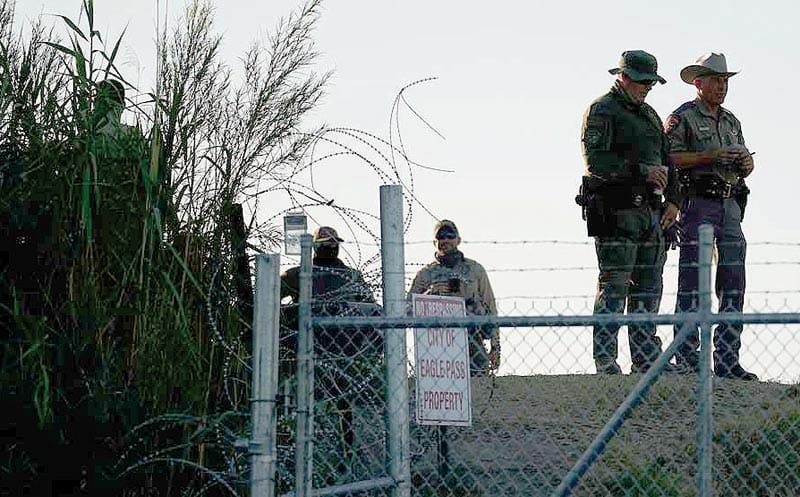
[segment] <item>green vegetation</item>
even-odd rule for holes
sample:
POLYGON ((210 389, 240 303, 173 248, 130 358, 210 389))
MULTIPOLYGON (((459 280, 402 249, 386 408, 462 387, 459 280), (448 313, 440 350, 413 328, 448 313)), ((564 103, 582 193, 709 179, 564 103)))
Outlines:
POLYGON ((796 412, 786 415, 776 412, 774 416, 754 426, 734 426, 718 433, 715 438, 715 446, 719 453, 714 456, 718 465, 716 485, 724 495, 798 495, 800 491, 800 415, 796 412))
MULTIPOLYGON (((718 429, 714 437, 714 473, 716 490, 720 495, 745 496, 797 495, 800 491, 800 416, 795 412, 787 412, 771 409, 772 415, 758 422, 748 419, 741 419, 718 429)), ((671 461, 664 458, 657 458, 653 460, 627 460, 608 462, 614 469, 598 484, 590 480, 586 484, 591 495, 608 495, 634 497, 690 496, 696 494, 696 468, 687 469, 685 462, 671 461)), ((686 454, 686 461, 694 462, 697 458, 693 450, 686 454)))
POLYGON ((315 0, 280 24, 266 47, 256 44, 245 53, 242 84, 235 84, 219 53, 220 37, 214 33, 212 6, 202 1, 190 2, 179 25, 159 36, 158 82, 146 99, 118 101, 117 88, 109 80, 120 81, 128 96, 138 93, 118 71, 116 61, 122 37, 112 41, 102 39, 92 0, 83 0, 79 21, 55 16, 69 34, 62 40, 40 21, 22 30, 14 24, 12 0, 0 0, 0 273, 0 394, 4 406, 0 421, 0 480, 41 495, 81 488, 95 495, 139 495, 148 490, 163 495, 230 494, 239 490, 245 475, 245 454, 234 451, 233 441, 248 429, 252 291, 246 246, 263 250, 278 243, 278 229, 258 219, 246 220, 260 194, 287 186, 314 134, 299 132, 300 120, 320 99, 328 76, 310 70, 315 57, 311 33, 319 11, 315 0), (125 110, 124 125, 117 117, 125 110))
POLYGON ((595 489, 591 495, 603 496, 607 495, 631 497, 682 497, 694 494, 687 491, 685 487, 686 482, 684 477, 677 468, 671 467, 663 459, 636 463, 632 462, 627 466, 613 473, 602 482, 599 489, 595 489))

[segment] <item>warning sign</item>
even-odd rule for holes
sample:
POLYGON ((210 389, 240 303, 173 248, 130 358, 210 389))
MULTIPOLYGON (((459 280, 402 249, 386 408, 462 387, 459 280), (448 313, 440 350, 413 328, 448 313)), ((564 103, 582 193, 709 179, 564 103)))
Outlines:
MULTIPOLYGON (((442 425, 471 426, 471 396, 467 332, 466 328, 415 328, 414 333, 416 376, 416 416, 418 424, 427 425, 442 425)), ((458 297, 413 294, 412 299, 414 317, 465 317, 464 298, 458 297)))

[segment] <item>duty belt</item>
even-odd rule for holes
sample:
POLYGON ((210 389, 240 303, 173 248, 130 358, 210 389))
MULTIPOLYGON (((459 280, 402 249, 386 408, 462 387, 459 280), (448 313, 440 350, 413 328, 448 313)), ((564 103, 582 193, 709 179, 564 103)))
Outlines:
POLYGON ((657 207, 661 205, 662 196, 652 193, 652 187, 645 185, 610 185, 605 187, 602 194, 604 201, 610 208, 617 209, 629 209, 649 206, 653 207, 657 207))
POLYGON ((706 176, 695 179, 689 186, 688 190, 689 196, 699 197, 711 199, 729 199, 737 193, 737 184, 726 182, 720 178, 713 176, 706 176))

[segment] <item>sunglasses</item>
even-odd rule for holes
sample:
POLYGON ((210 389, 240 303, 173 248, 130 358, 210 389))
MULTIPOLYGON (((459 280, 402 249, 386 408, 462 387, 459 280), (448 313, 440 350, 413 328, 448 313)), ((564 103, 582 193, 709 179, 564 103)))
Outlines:
POLYGON ((636 81, 637 84, 649 87, 653 87, 657 82, 656 80, 643 80, 641 81, 636 81))
POLYGON ((456 239, 458 235, 451 233, 441 233, 443 234, 438 234, 436 237, 437 240, 450 239, 456 239))

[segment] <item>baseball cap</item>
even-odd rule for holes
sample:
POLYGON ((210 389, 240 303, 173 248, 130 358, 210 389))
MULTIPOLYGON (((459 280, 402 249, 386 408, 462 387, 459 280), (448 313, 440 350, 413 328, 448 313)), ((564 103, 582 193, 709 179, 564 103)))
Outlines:
POLYGON ((609 73, 614 74, 622 73, 626 75, 636 82, 645 81, 657 81, 662 84, 667 83, 665 79, 657 74, 657 61, 654 56, 644 51, 638 50, 624 51, 620 57, 619 67, 615 68, 609 69, 609 73))
POLYGON ((438 239, 438 236, 448 234, 452 235, 459 236, 458 230, 454 222, 444 219, 436 223, 434 230, 434 237, 438 239))
POLYGON ((335 245, 339 243, 344 241, 338 234, 334 228, 327 226, 320 226, 314 231, 313 236, 313 242, 315 245, 320 244, 328 244, 335 245))

